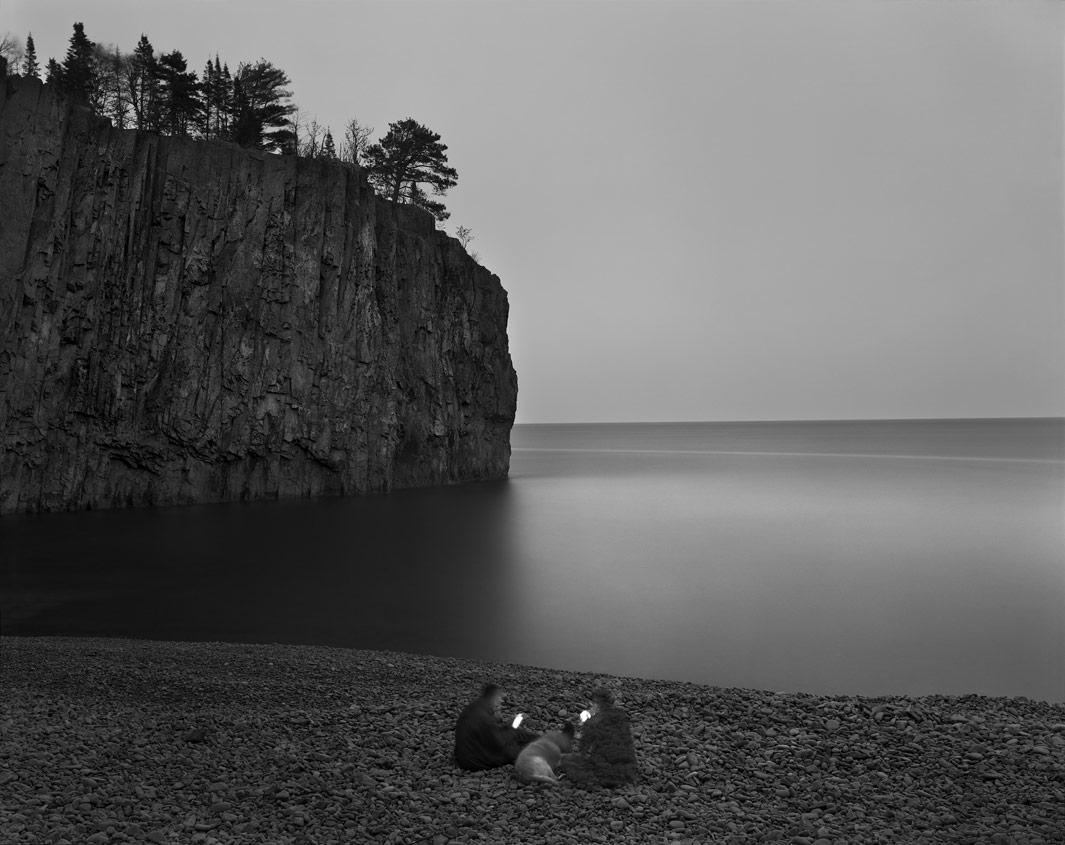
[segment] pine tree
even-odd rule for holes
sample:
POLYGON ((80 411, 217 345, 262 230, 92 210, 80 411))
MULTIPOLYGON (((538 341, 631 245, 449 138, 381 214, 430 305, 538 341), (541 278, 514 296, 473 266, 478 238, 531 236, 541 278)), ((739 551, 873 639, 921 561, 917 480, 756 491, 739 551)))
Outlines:
POLYGON ((230 138, 242 147, 257 147, 262 143, 263 129, 263 124, 256 111, 251 105, 244 87, 243 81, 238 71, 238 76, 233 79, 232 98, 232 118, 230 130, 230 138))
POLYGON ((291 82, 283 71, 264 59, 259 59, 255 64, 241 63, 234 78, 233 97, 233 125, 232 136, 240 145, 276 152, 295 152, 296 136, 291 127, 289 118, 296 108, 289 100, 292 93, 285 88, 291 82))
POLYGON ((61 86, 64 93, 73 98, 87 103, 95 109, 99 104, 97 77, 94 43, 85 35, 83 22, 74 22, 73 32, 62 68, 61 86))
POLYGON ((326 129, 321 151, 320 156, 323 158, 337 160, 337 155, 333 138, 330 130, 326 129))
POLYGON ((53 58, 49 58, 46 67, 46 83, 55 85, 62 88, 63 80, 63 67, 53 58))
POLYGON ((201 135, 206 138, 229 138, 230 121, 232 106, 233 82, 227 65, 223 66, 217 54, 213 61, 208 59, 201 78, 200 86, 201 111, 200 115, 201 135))
POLYGON ((37 58, 33 36, 30 32, 27 36, 25 50, 22 67, 22 74, 27 77, 40 78, 40 66, 37 58))
POLYGON ((195 123, 202 107, 200 96, 200 88, 195 72, 187 72, 187 62, 180 50, 174 50, 161 56, 157 65, 157 71, 160 84, 160 105, 161 129, 172 134, 187 134, 190 125, 195 123))
POLYGON ((214 92, 215 98, 216 127, 215 132, 215 137, 229 137, 233 123, 234 113, 234 89, 233 80, 227 63, 220 66, 218 57, 216 54, 215 65, 216 88, 214 92))
POLYGON ((364 153, 370 181, 383 195, 394 203, 406 202, 429 210, 440 222, 449 216, 443 203, 430 199, 420 186, 429 185, 435 195, 441 196, 457 183, 457 171, 447 164, 447 146, 440 142, 440 135, 410 118, 390 124, 388 132, 380 142, 369 147, 364 153))
POLYGON ((200 118, 198 126, 200 137, 211 139, 215 109, 215 88, 217 84, 213 62, 208 58, 201 76, 200 83, 201 103, 200 118))

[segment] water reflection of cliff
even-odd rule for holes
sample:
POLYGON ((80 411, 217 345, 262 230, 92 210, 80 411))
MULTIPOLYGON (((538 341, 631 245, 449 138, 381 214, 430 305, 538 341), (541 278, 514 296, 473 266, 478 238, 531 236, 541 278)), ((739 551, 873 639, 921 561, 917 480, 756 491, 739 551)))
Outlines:
POLYGON ((164 639, 312 643, 504 659, 511 644, 511 519, 508 485, 506 481, 399 492, 374 497, 209 506, 129 512, 100 512, 5 518, 4 633, 124 636, 164 639))

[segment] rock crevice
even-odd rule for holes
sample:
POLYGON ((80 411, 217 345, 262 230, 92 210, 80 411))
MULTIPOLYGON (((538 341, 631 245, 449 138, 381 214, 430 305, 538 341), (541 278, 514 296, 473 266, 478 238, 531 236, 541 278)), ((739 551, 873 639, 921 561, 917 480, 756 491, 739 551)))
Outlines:
POLYGON ((120 130, 61 99, 37 80, 12 77, 1 83, 0 116, 0 513, 341 494, 506 477, 517 388, 506 332, 508 301, 500 282, 419 209, 393 206, 375 196, 359 169, 336 162, 257 153, 228 144, 120 130))

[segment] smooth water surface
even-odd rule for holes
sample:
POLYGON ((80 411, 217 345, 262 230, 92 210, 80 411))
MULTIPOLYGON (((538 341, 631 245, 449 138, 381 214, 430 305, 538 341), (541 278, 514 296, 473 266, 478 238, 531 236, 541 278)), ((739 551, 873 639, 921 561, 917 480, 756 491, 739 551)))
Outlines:
POLYGON ((510 481, 355 498, 11 517, 0 519, 2 632, 324 644, 392 649, 733 686, 827 693, 982 693, 1065 701, 1065 420, 968 420, 946 421, 517 426, 510 481))

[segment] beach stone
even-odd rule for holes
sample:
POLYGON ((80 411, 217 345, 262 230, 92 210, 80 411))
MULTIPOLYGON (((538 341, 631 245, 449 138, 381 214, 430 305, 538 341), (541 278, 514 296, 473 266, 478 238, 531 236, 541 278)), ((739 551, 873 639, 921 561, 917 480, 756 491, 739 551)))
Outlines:
POLYGON ((531 725, 552 725, 561 697, 579 700, 580 676, 513 666, 506 673, 474 662, 395 656, 387 672, 375 653, 315 648, 89 641, 96 654, 88 655, 76 639, 60 643, 21 638, 5 671, 4 733, 26 738, 4 762, 31 786, 23 793, 0 790, 3 841, 85 842, 95 833, 106 833, 109 842, 335 842, 505 842, 515 829, 537 842, 778 842, 839 843, 969 841, 987 845, 992 834, 1005 833, 1018 843, 1055 842, 1054 820, 1065 800, 1065 787, 1051 776, 1065 761, 1049 725, 1065 721, 1065 706, 1003 699, 940 697, 893 701, 888 724, 850 720, 872 708, 861 698, 769 695, 661 682, 619 681, 632 722, 641 782, 612 792, 575 790, 565 780, 555 789, 529 789, 514 781, 511 767, 466 774, 451 763, 454 718, 471 690, 495 677, 520 694, 531 725), (142 755, 128 797, 110 794, 117 769, 135 759, 138 736, 160 736, 188 721, 218 726, 222 739, 208 748, 176 744, 172 753, 142 755), (54 716, 40 708, 42 678, 64 678, 61 699, 75 705, 54 716), (711 703, 718 720, 701 732, 674 718, 677 703, 698 718, 711 703), (958 733, 948 727, 948 713, 982 712, 980 727, 958 733), (210 696, 160 692, 162 685, 210 688, 210 696), (90 753, 45 752, 61 738, 63 748, 91 749, 90 753), (154 680, 136 693, 127 684, 136 675, 154 680), (906 707, 919 707, 927 719, 901 718, 906 707), (826 734, 828 718, 836 718, 847 731, 826 734), (6 794, 19 795, 15 814, 4 803, 6 794), (47 763, 51 758, 73 761, 69 769, 47 763), (76 806, 83 797, 89 808, 82 816, 76 806), (1007 750, 1005 736, 1023 740, 1007 750))

